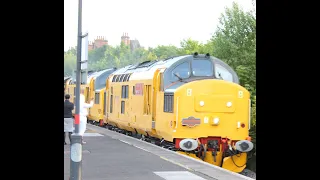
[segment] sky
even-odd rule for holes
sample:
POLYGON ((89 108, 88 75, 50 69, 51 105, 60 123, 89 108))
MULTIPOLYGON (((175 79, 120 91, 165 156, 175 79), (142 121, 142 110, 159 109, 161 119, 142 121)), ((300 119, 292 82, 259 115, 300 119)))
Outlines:
MULTIPOLYGON (((115 46, 120 44, 123 33, 127 33, 131 40, 137 39, 144 48, 155 47, 159 45, 173 45, 179 47, 182 40, 189 38, 205 43, 210 39, 219 23, 219 18, 225 10, 225 7, 231 7, 232 2, 236 2, 246 11, 250 10, 254 7, 251 0, 82 0, 82 29, 83 35, 86 30, 89 34, 89 41, 93 41, 98 36, 102 36, 108 40, 109 45, 115 46)), ((64 51, 77 45, 78 21, 78 0, 64 0, 64 51)))

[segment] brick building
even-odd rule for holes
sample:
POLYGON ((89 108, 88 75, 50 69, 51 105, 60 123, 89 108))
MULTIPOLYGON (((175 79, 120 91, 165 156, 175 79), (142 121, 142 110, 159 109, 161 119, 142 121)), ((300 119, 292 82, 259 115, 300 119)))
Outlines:
POLYGON ((121 37, 121 42, 122 42, 126 45, 130 46, 131 51, 132 51, 137 48, 140 48, 141 47, 139 41, 137 40, 130 40, 130 36, 129 38, 128 33, 123 33, 123 35, 121 37))
POLYGON ((89 51, 94 49, 102 47, 104 45, 108 45, 108 40, 105 40, 107 39, 103 36, 98 36, 93 42, 89 42, 88 49, 89 51))
MULTIPOLYGON (((103 36, 99 36, 92 42, 89 41, 88 49, 89 51, 95 49, 102 47, 104 45, 108 45, 108 40, 103 36)), ((130 40, 130 36, 129 38, 128 33, 123 33, 123 35, 121 37, 121 42, 122 42, 126 45, 130 46, 131 51, 132 51, 137 48, 141 48, 140 44, 138 40, 130 40)))

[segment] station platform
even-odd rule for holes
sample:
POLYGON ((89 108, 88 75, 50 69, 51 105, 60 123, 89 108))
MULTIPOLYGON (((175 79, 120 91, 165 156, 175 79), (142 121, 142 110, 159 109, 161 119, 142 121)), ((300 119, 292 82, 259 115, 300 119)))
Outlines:
MULTIPOLYGON (((87 143, 83 145, 82 160, 82 179, 85 180, 156 180, 229 180, 253 180, 253 179, 209 164, 174 152, 157 146, 110 130, 88 124, 83 138, 87 143)), ((70 168, 70 147, 68 139, 67 140, 68 144, 64 146, 64 179, 69 180, 70 168)))

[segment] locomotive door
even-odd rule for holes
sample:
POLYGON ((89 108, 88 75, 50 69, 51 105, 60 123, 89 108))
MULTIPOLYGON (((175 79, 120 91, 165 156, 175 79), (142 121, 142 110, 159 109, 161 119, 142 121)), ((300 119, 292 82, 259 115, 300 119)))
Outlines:
POLYGON ((105 116, 107 113, 107 93, 105 89, 104 94, 103 107, 103 115, 105 116))
MULTIPOLYGON (((88 100, 87 98, 88 104, 90 102, 92 98, 95 98, 95 93, 94 84, 94 80, 93 77, 90 81, 89 85, 88 94, 88 100)), ((91 114, 91 108, 89 108, 89 114, 91 114)))
POLYGON ((90 88, 88 87, 86 87, 86 92, 85 90, 86 96, 85 101, 88 102, 90 102, 90 88))
POLYGON ((152 102, 152 128, 156 129, 155 128, 155 125, 157 110, 158 105, 156 104, 160 103, 157 101, 160 90, 161 92, 162 77, 162 73, 163 73, 165 69, 164 68, 160 68, 155 71, 153 79, 153 85, 152 102))

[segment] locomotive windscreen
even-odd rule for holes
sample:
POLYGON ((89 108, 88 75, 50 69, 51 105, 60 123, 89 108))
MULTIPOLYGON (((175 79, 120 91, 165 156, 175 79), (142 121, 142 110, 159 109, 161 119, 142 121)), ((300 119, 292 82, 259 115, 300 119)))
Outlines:
POLYGON ((192 63, 192 75, 195 76, 213 76, 213 74, 212 61, 205 59, 201 60, 193 60, 192 63))

